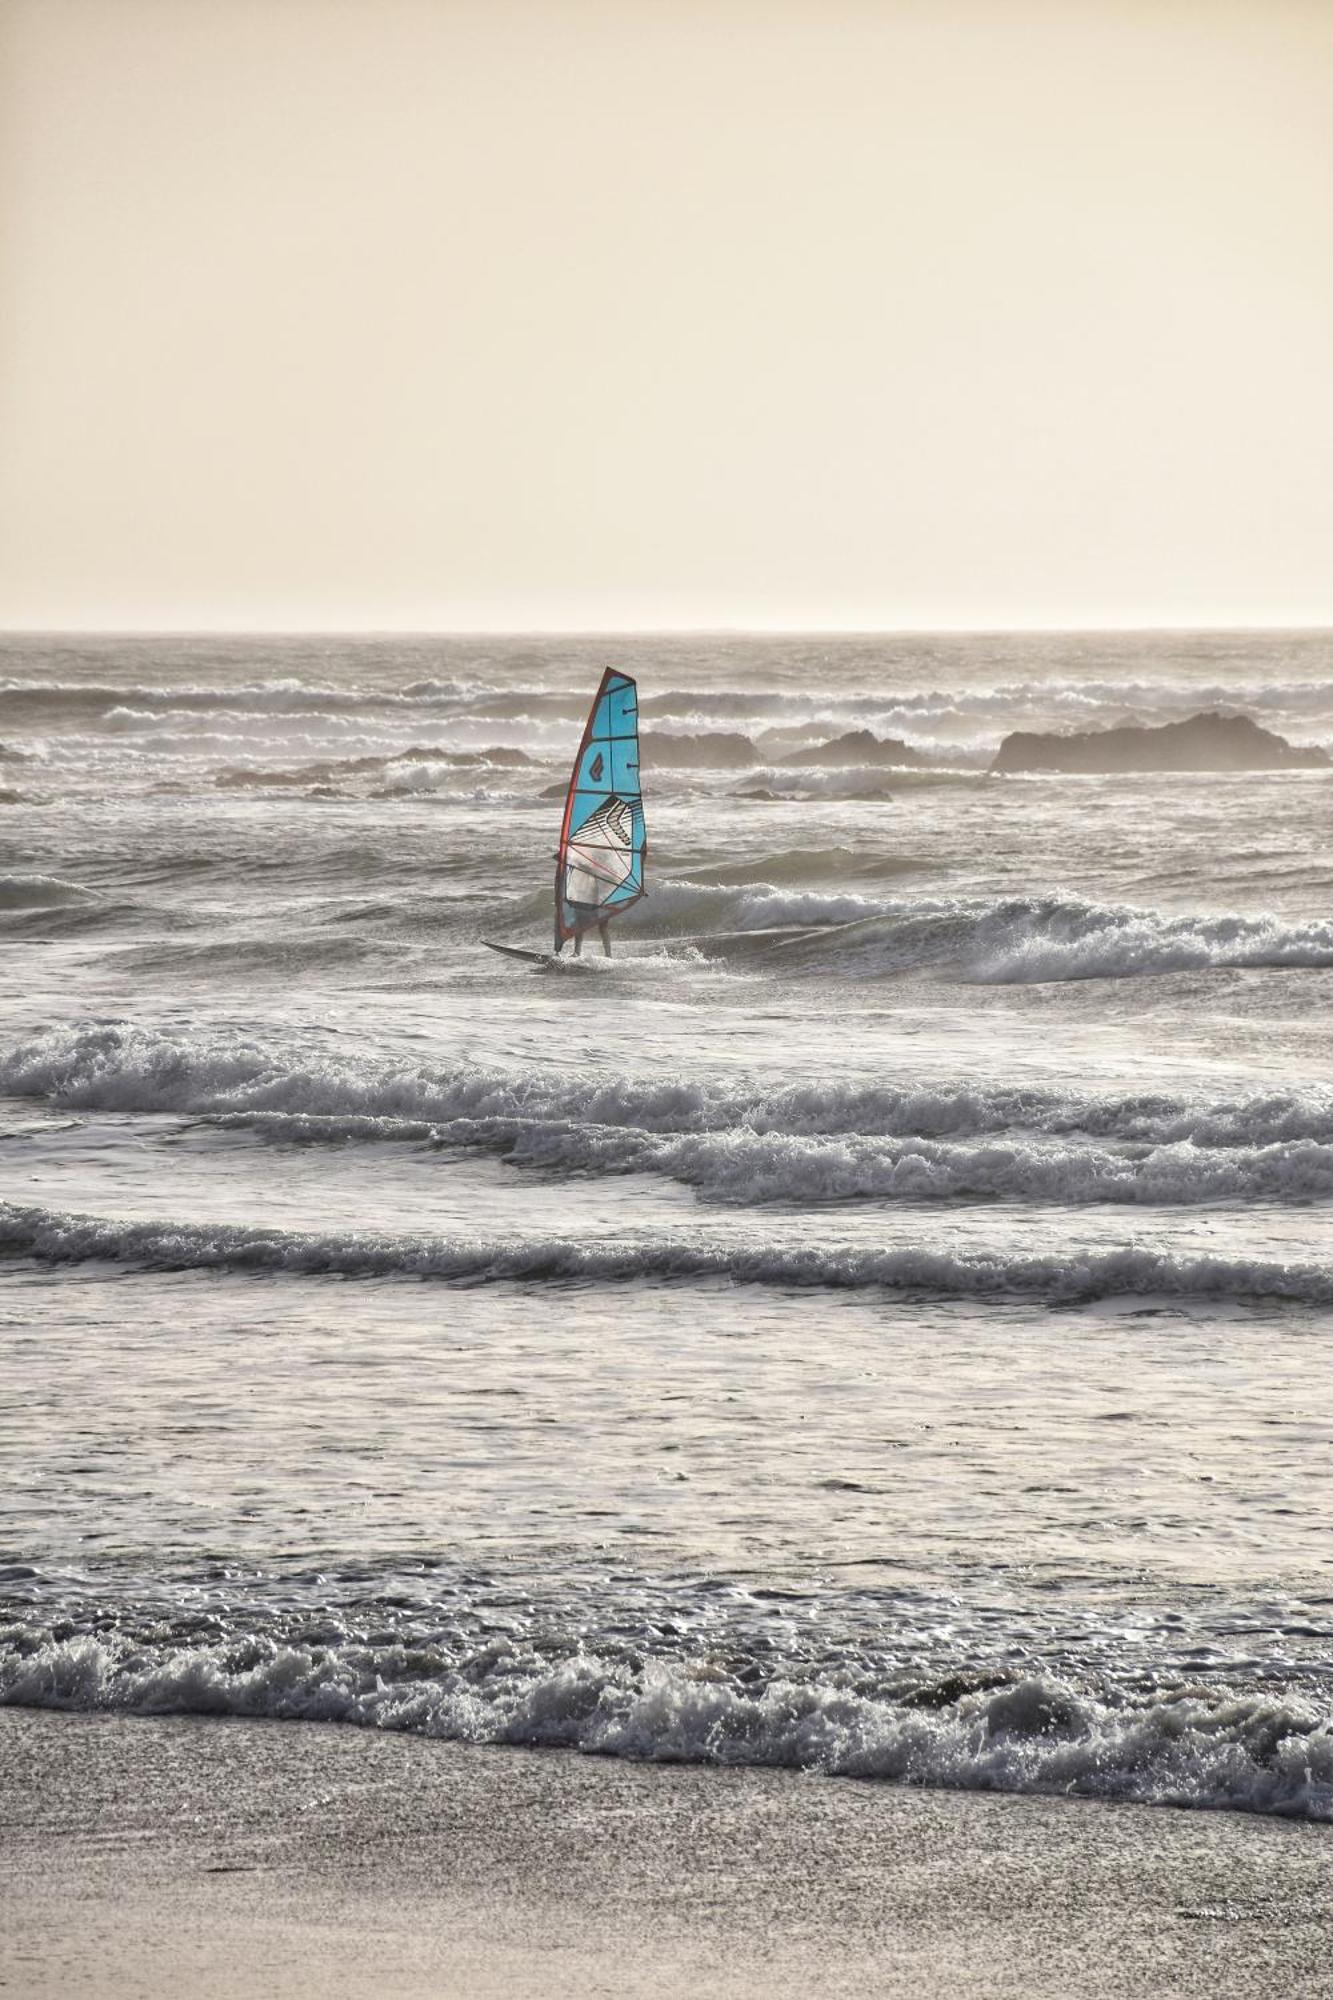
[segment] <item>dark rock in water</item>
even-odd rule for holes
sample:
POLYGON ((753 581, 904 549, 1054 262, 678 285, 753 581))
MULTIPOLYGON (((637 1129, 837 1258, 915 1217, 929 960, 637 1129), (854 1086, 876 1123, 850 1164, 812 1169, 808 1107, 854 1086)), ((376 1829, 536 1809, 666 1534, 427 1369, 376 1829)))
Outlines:
POLYGON ((1150 772, 1228 771, 1319 768, 1330 765, 1329 753, 1323 749, 1297 747, 1245 716, 1206 711, 1179 722, 1156 726, 1123 725, 1097 731, 1064 733, 1013 732, 1004 739, 991 767, 993 772, 1053 772, 1079 774, 1150 772))
POLYGON ((919 766, 928 761, 923 754, 899 740, 877 738, 868 728, 847 732, 833 740, 790 753, 780 760, 784 765, 820 766, 862 765, 919 766))
POLYGON ((436 746, 415 746, 383 757, 343 760, 348 763, 364 765, 409 762, 439 763, 453 766, 488 765, 519 767, 529 765, 533 760, 528 754, 513 746, 493 745, 477 750, 452 752, 436 746))
POLYGON ((739 732, 708 731, 692 734, 658 731, 644 735, 641 744, 641 761, 643 768, 741 768, 755 765, 759 760, 756 748, 748 736, 739 732))
POLYGON ((306 768, 334 774, 381 769, 387 771, 397 764, 432 764, 462 769, 490 765, 513 767, 528 766, 533 760, 519 748, 502 745, 492 745, 477 749, 453 750, 431 745, 415 745, 400 751, 329 760, 318 766, 312 765, 306 768))

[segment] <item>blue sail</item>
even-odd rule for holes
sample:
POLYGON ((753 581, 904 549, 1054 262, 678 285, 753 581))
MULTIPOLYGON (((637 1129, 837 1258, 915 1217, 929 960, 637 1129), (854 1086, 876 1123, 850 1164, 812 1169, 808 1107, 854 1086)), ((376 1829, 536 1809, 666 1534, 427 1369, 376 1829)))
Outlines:
POLYGON ((615 670, 606 671, 595 699, 573 767, 559 841, 555 888, 555 948, 623 912, 643 895, 646 833, 640 785, 637 688, 633 679, 615 670))

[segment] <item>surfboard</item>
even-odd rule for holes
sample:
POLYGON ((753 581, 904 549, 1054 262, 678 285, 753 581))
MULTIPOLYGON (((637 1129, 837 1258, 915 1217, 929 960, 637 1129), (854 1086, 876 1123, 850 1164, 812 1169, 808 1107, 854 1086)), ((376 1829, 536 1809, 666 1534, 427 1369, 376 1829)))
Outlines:
POLYGON ((481 940, 487 947, 501 955, 528 965, 535 971, 562 976, 598 976, 608 967, 608 961, 599 957, 579 957, 519 948, 487 940, 481 940))
POLYGON ((512 946, 488 940, 481 940, 485 946, 495 952, 517 960, 541 965, 555 963, 557 954, 512 946))

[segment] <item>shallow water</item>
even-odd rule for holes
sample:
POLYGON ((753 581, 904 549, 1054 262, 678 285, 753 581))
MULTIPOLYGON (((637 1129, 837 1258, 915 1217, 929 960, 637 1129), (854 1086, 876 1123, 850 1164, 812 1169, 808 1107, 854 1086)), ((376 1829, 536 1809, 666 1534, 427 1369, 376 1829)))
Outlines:
POLYGON ((460 641, 14 641, 0 644, 0 919, 14 976, 0 999, 0 1297, 10 1390, 0 1417, 5 1624, 0 1684, 8 1701, 319 1716, 465 1737, 1332 1816, 1333 1100, 1326 1027, 1333 986, 1331 771, 1204 777, 990 779, 985 766, 1007 729, 1167 720, 1226 704, 1303 743, 1333 741, 1333 681, 1322 635, 1091 639, 460 641), (640 678, 651 894, 617 930, 617 958, 532 973, 485 951, 483 936, 545 944, 555 800, 589 689, 612 660, 640 678), (782 761, 856 729, 905 740, 918 761, 836 762, 782 761))

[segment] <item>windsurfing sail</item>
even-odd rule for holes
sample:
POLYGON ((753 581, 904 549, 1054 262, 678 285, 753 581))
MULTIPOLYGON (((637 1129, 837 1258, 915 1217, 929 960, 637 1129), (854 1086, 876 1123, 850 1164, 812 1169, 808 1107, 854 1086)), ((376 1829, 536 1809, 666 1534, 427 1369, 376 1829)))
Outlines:
POLYGON ((558 847, 555 887, 555 949, 627 909, 644 894, 645 823, 640 789, 637 686, 633 679, 613 669, 605 672, 587 722, 571 776, 558 847))

